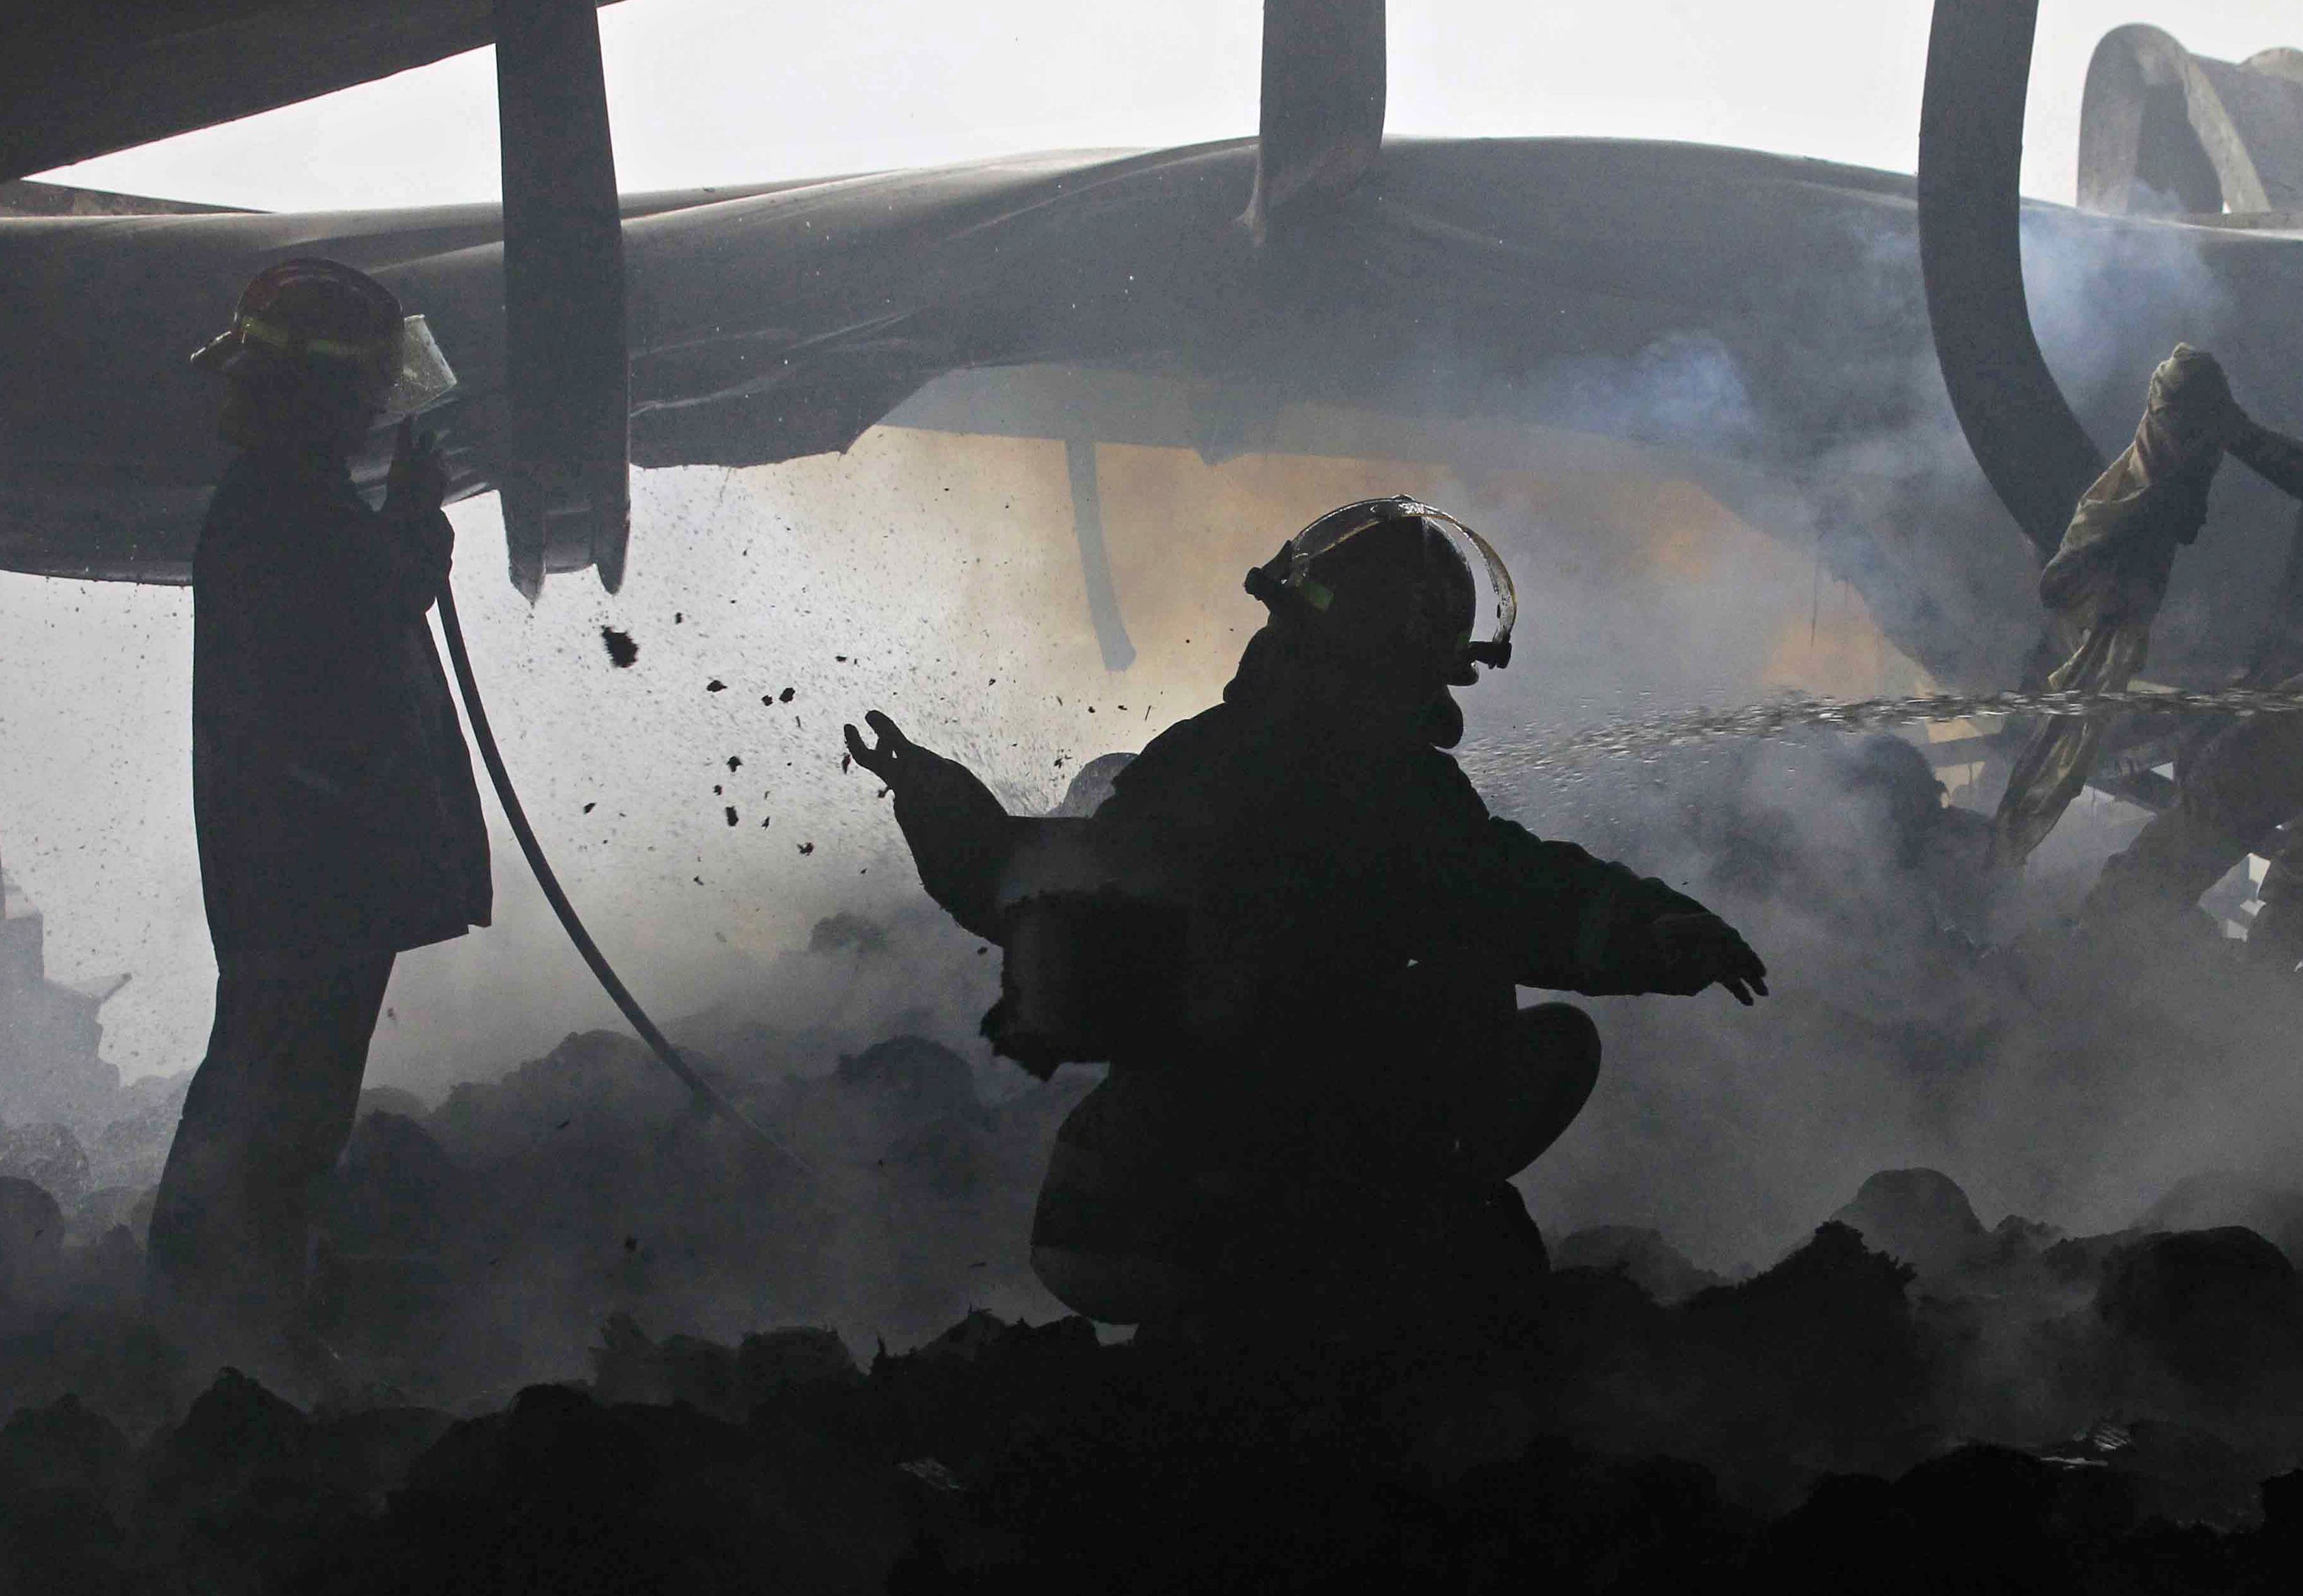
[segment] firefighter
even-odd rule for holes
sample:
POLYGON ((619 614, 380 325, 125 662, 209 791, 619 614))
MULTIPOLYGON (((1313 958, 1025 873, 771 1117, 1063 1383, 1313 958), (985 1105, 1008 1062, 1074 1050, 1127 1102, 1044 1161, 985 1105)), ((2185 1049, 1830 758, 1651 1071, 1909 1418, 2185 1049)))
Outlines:
POLYGON ((1087 819, 1016 819, 964 769, 911 743, 884 714, 869 717, 876 744, 847 728, 850 753, 889 785, 925 887, 966 928, 1006 947, 1005 995, 985 1023, 1002 1050, 1045 1071, 1061 1057, 1109 1060, 1109 1073, 1063 1123, 1034 1217, 1032 1257, 1043 1283, 1075 1310, 1109 1322, 1182 1325, 1446 1309, 1506 1300, 1543 1272, 1542 1245, 1510 1180, 1565 1130, 1594 1088, 1601 1047, 1590 1018, 1565 1003, 1517 1007, 1515 985, 1597 994, 1696 993, 1717 982, 1746 1004, 1766 992, 1764 966, 1734 929, 1671 887, 1491 815, 1449 754, 1464 728, 1451 690, 1509 660, 1510 582, 1491 548, 1433 507, 1400 500, 1361 501, 1321 517, 1249 575, 1248 590, 1270 609, 1218 706, 1168 729, 1117 775, 1112 794, 1087 819), (1037 931, 1061 894, 1033 895, 1033 837, 1051 835, 1104 877, 1068 900, 1087 918, 1037 931), (1477 586, 1467 549, 1486 561, 1498 601, 1497 635, 1473 643, 1477 586), (1071 1044, 1033 1029, 1075 1023, 1086 1033, 1071 1044))
POLYGON ((148 1281, 156 1313, 200 1356, 231 1361, 292 1385, 326 1367, 304 1316, 308 1221, 313 1191, 350 1138, 371 1037, 397 952, 460 937, 491 916, 487 838, 467 752, 425 617, 448 575, 453 533, 442 508, 446 471, 431 442, 401 422, 381 511, 356 492, 349 463, 381 420, 435 402, 454 382, 423 323, 372 277, 329 260, 293 259, 267 268, 247 284, 227 329, 192 357, 221 379, 220 433, 237 451, 211 500, 194 559, 194 807, 205 902, 219 972, 213 1029, 170 1152, 151 1222, 148 1281))

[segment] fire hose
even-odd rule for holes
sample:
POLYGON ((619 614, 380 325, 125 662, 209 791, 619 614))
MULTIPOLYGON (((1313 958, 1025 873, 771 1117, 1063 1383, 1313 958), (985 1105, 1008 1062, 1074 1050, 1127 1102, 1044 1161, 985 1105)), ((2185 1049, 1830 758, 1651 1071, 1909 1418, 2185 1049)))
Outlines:
POLYGON ((451 582, 443 581, 437 596, 442 629, 469 725, 498 800, 532 872, 562 928, 598 982, 656 1059, 688 1089, 699 1105, 738 1128, 755 1146, 813 1178, 814 1168, 760 1125, 696 1070, 679 1054, 628 990, 598 947, 565 893, 541 847, 511 782, 489 724, 460 623, 451 582))

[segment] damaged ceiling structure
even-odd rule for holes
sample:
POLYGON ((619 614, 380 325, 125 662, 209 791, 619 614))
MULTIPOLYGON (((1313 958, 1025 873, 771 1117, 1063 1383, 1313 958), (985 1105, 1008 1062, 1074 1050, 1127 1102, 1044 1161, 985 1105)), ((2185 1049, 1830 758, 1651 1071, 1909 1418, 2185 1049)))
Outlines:
MULTIPOLYGON (((1358 131, 1312 129, 1303 160, 1323 174, 1259 214, 1258 155, 1287 115, 1286 83, 1337 67, 1308 45, 1267 52, 1265 136, 1160 152, 1068 152, 620 200, 630 460, 642 467, 759 465, 844 449, 875 424, 1061 440, 1069 450, 1090 593, 1095 592, 1094 446, 1114 444, 1442 462, 1471 470, 1598 469, 1699 487, 1854 585, 1893 643, 1946 684, 2008 681, 2037 634, 2029 550, 1948 432, 1919 277, 1919 185, 1902 175, 1734 149, 1614 139, 1371 139, 1382 118, 1379 29, 1358 131)), ((0 567, 60 575, 181 583, 205 492, 220 466, 203 385, 181 357, 251 271, 292 254, 327 254, 372 272, 426 313, 464 382, 438 417, 465 497, 501 486, 522 454, 507 348, 505 247, 495 206, 325 214, 61 215, 0 218, 9 337, 0 433, 0 567)), ((2217 349, 2242 393, 2275 393, 2303 352, 2286 309, 2303 283, 2303 241, 2246 205, 2282 203, 2303 154, 2289 52, 2235 66, 2190 58, 2163 34, 2124 29, 2105 39, 2089 78, 2081 209, 2025 201, 2020 225, 2031 271, 2122 314, 2084 326, 2090 357, 2066 382, 2090 438, 2122 435, 2150 365, 2179 337, 2217 349), (2172 217, 2153 213, 2184 130, 2217 174, 2225 209, 2172 217)), ((2236 637, 2259 631, 2287 525, 2275 500, 2238 487, 2230 530, 2188 557, 2170 607, 2216 611, 2217 626, 2169 625, 2159 672, 2176 685, 2220 680, 2236 637)), ((621 523, 515 517, 514 581, 532 593, 546 571, 622 568, 621 523)), ((1125 664, 1125 626, 1116 611, 1098 617, 1109 664, 1125 664)))
POLYGON ((2077 192, 2081 207, 2110 214, 2164 214, 2244 226, 2291 225, 2303 217, 2303 50, 2275 46, 2235 63, 2195 55, 2159 28, 2131 24, 2105 35, 2091 61, 2083 103, 2077 192))
MULTIPOLYGON (((845 449, 874 424, 1059 441, 1065 449, 1091 617, 1110 668, 1134 656, 1103 549, 1096 478, 1098 445, 1422 462, 1470 471, 1590 471, 1691 485, 1855 587, 1886 639, 1943 684, 1974 686, 2014 679, 2037 636, 2029 551, 2008 526, 2006 472, 1975 474, 1950 428, 1931 351, 1960 317, 1930 319, 1920 281, 1921 179, 1755 152, 1617 139, 1382 139, 1383 38, 1283 27, 1267 40, 1260 137, 1162 152, 1068 152, 732 189, 620 197, 618 290, 626 337, 616 368, 522 382, 513 345, 551 348, 551 334, 508 316, 502 209, 487 205, 316 215, 86 214, 185 209, 15 183, 0 198, 13 374, 0 434, 0 569, 143 582, 183 582, 200 505, 223 458, 181 349, 251 271, 291 254, 327 254, 374 272, 431 317, 464 382, 436 417, 465 498, 527 480, 540 424, 561 429, 563 455, 617 457, 602 407, 628 419, 628 460, 644 467, 762 465, 845 449), (523 391, 611 389, 584 416, 522 422, 523 391), (1350 80, 1352 115, 1337 122, 1309 87, 1350 80), (1260 187, 1258 164, 1270 149, 1300 175, 1260 187)), ((2000 339, 2029 280, 2066 301, 2041 330, 2079 417, 2059 443, 2074 462, 2124 433, 2149 365, 2178 337, 2220 349, 2243 392, 2277 392, 2295 334, 2281 312, 2303 266, 2282 207, 2303 162, 2303 92, 2290 50, 2233 64, 2192 56, 2158 29, 2121 28, 2097 47, 2083 108, 2079 210, 2025 201, 2019 226, 2029 265, 1995 313, 1968 305, 1979 338, 2000 339)), ((2269 618, 2287 519, 2275 498, 2236 484, 2224 533, 2186 558, 2156 673, 2177 686, 2217 684, 2269 618)), ((561 487, 601 515, 560 517, 526 491, 508 508, 514 583, 533 596, 548 572, 596 568, 611 588, 621 578, 626 525, 616 491, 561 487)), ((415 10, 375 73, 469 46, 472 5, 415 10)), ((91 105, 65 117, 74 158, 124 140, 91 105)), ((185 127, 257 108, 236 100, 172 112, 185 127)), ((2031 449, 2035 428, 2011 426, 2004 449, 2031 449)), ((1944 83, 1938 98, 1966 105, 1972 85, 1944 83)), ((2038 496, 2068 504, 2060 470, 2038 496)))

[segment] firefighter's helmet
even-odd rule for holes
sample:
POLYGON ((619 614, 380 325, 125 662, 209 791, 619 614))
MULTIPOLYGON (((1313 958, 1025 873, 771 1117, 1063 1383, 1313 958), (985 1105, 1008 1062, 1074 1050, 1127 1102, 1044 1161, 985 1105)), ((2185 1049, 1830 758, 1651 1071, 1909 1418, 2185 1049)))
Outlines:
POLYGON ((333 261, 308 256, 280 262, 258 273, 243 289, 228 328, 193 354, 195 366, 239 376, 283 365, 350 380, 363 399, 389 414, 413 414, 439 402, 457 382, 422 315, 406 315, 392 291, 363 272, 333 261))
POLYGON ((1510 661, 1516 594, 1502 559, 1482 537, 1449 513, 1406 496, 1357 501, 1325 514, 1290 539, 1272 559, 1247 574, 1246 590, 1277 613, 1291 609, 1351 630, 1370 646, 1395 647, 1430 659, 1447 681, 1465 685, 1476 679, 1475 665, 1502 668, 1510 661), (1474 641, 1478 603, 1472 555, 1484 570, 1494 602, 1493 628, 1486 641, 1474 641))

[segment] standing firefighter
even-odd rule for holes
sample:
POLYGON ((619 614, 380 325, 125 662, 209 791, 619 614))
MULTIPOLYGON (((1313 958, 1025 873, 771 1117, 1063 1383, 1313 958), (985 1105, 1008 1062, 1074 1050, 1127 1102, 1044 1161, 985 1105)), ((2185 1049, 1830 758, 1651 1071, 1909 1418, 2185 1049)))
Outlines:
POLYGON ((1763 965, 1732 928, 1667 886, 1491 816, 1450 756, 1464 723, 1448 689, 1509 659, 1510 584, 1492 550, 1443 512, 1403 499, 1359 502, 1320 518, 1247 580, 1271 617, 1249 643, 1220 705, 1168 730, 1118 776, 1113 794, 1085 820, 1012 819, 974 776, 871 716, 876 748, 848 728, 851 753, 893 787, 898 816, 929 892, 965 926, 1006 948, 1004 996, 985 1024, 1001 1051, 1043 1072, 1065 1058, 1109 1060, 1110 1073, 1063 1124, 1033 1220, 1033 1262, 1054 1294, 1084 1315, 1118 1323, 1240 1323, 1285 1311, 1381 1322, 1403 1310, 1455 1313, 1512 1299, 1543 1270, 1541 1241, 1508 1180, 1562 1134, 1592 1091, 1600 1056, 1597 1028, 1572 1005, 1515 1006, 1517 984, 1596 994, 1695 993, 1717 982, 1747 1003, 1765 991, 1763 965), (1476 580, 1458 539, 1486 560, 1497 597, 1497 637, 1475 644, 1476 580))
POLYGON ((324 1358, 303 1322, 310 1195, 349 1140, 373 1029, 397 952, 456 937, 490 919, 487 840, 466 750, 425 617, 448 575, 453 533, 441 508, 446 475, 427 438, 418 444, 403 421, 381 513, 356 494, 348 461, 382 416, 433 403, 454 382, 424 325, 373 278, 333 262, 303 258, 269 267, 246 287, 229 328, 193 357, 224 380, 220 432, 240 451, 214 494, 194 560, 194 795, 204 893, 219 972, 214 1028, 172 1148, 151 1224, 150 1284, 156 1310, 204 1357, 226 1357, 291 1382, 309 1381, 324 1358))

